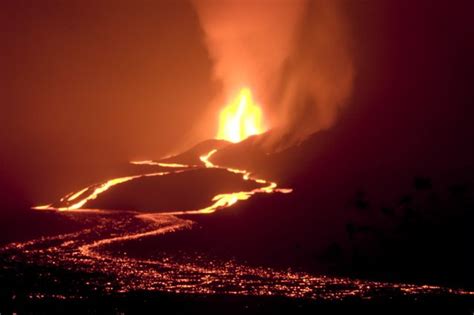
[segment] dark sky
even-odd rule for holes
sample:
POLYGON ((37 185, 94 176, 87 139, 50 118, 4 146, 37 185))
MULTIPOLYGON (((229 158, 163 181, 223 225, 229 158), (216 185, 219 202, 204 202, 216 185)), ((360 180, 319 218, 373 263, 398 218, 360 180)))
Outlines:
POLYGON ((356 9, 352 10, 354 15, 355 52, 357 56, 358 77, 347 115, 357 115, 361 118, 350 119, 354 124, 354 134, 365 135, 368 143, 377 142, 389 147, 400 148, 397 156, 414 160, 421 158, 436 161, 441 166, 462 167, 473 164, 474 157, 472 143, 474 143, 474 43, 473 39, 474 29, 474 3, 470 1, 439 2, 421 1, 387 1, 377 6, 367 0, 364 7, 352 4, 356 9))
MULTIPOLYGON (((195 129, 203 126, 201 119, 209 119, 209 103, 220 89, 219 84, 212 80, 211 62, 204 44, 204 36, 193 7, 185 1, 21 1, 7 0, 0 3, 0 183, 6 195, 22 194, 27 202, 44 202, 94 181, 119 174, 119 163, 132 159, 160 157, 206 136, 213 136, 216 127, 213 121, 207 130, 195 129)), ((354 42, 352 47, 355 60, 356 74, 352 105, 347 108, 347 115, 358 117, 354 127, 374 136, 366 141, 407 141, 414 145, 441 151, 447 156, 454 149, 472 145, 474 101, 473 82, 473 1, 436 2, 432 1, 373 1, 347 1, 346 6, 354 42)))

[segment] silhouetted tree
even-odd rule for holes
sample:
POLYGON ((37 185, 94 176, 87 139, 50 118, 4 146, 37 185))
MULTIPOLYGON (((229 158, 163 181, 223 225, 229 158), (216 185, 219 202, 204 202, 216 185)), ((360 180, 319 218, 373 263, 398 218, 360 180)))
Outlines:
MULTIPOLYGON (((445 281, 452 285, 466 286, 474 284, 474 275, 471 268, 474 263, 472 226, 474 225, 474 197, 470 185, 463 183, 449 186, 439 191, 434 191, 432 180, 428 177, 419 177, 414 177, 413 186, 414 192, 405 193, 391 205, 384 205, 379 208, 382 216, 378 217, 372 211, 371 216, 361 215, 345 225, 345 229, 351 245, 351 271, 363 276, 369 275, 374 268, 401 277, 408 277, 412 280, 421 281, 431 280, 438 281, 445 281), (429 194, 416 194, 424 190, 429 194), (393 224, 386 225, 387 221, 393 224)), ((365 194, 359 190, 356 194, 355 205, 356 213, 369 208, 370 203, 365 194)))

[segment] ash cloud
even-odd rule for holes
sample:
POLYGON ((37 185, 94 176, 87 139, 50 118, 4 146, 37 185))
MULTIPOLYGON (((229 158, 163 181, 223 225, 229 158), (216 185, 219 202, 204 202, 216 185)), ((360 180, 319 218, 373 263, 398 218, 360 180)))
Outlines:
POLYGON ((309 134, 330 127, 336 120, 339 111, 347 102, 351 93, 354 74, 354 67, 350 52, 350 37, 340 1, 315 1, 293 0, 243 1, 235 0, 215 1, 197 0, 193 2, 206 37, 206 44, 210 55, 214 63, 214 75, 223 85, 223 95, 218 102, 227 101, 238 89, 245 85, 252 89, 258 101, 264 108, 264 114, 267 126, 273 130, 270 137, 265 137, 265 145, 275 148, 280 148, 299 141, 309 134))

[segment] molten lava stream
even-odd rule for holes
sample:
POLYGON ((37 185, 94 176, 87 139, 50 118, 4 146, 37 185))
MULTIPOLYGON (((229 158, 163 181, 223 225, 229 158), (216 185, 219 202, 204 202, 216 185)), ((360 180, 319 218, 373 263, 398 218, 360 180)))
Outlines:
POLYGON ((264 185, 263 187, 254 189, 250 191, 242 191, 217 195, 211 200, 215 202, 210 206, 203 209, 179 212, 173 212, 170 214, 188 214, 211 213, 219 209, 229 207, 241 200, 247 200, 253 195, 259 193, 272 193, 276 192, 285 193, 291 193, 292 189, 284 188, 286 189, 278 189, 276 183, 262 179, 252 178, 249 171, 219 166, 212 163, 209 159, 218 151, 215 149, 204 155, 200 156, 200 160, 204 163, 205 167, 210 168, 217 168, 225 170, 232 173, 242 174, 242 178, 245 180, 251 180, 257 183, 264 185))
MULTIPOLYGON (((145 177, 160 176, 195 170, 198 166, 173 163, 160 163, 152 161, 133 161, 132 164, 139 165, 156 165, 169 168, 173 168, 176 170, 164 172, 151 173, 139 175, 123 177, 112 179, 100 184, 91 185, 76 192, 69 193, 60 200, 61 206, 46 205, 33 207, 33 209, 40 210, 75 211, 104 211, 104 209, 90 209, 85 207, 88 201, 96 199, 102 194, 114 186, 127 182, 145 177)), ((241 174, 244 180, 250 180, 263 186, 259 188, 248 191, 241 191, 230 193, 218 194, 211 199, 213 203, 209 206, 201 209, 180 211, 168 211, 167 214, 199 214, 211 213, 219 209, 229 207, 239 201, 248 199, 253 195, 259 193, 272 193, 276 192, 285 193, 290 193, 293 189, 278 189, 276 183, 261 179, 251 177, 250 171, 223 167, 213 164, 209 159, 218 151, 215 149, 199 157, 206 168, 213 168, 222 169, 232 173, 241 174)))
MULTIPOLYGON (((243 87, 239 92, 235 98, 221 111, 217 138, 233 142, 239 142, 252 135, 260 134, 265 131, 262 120, 262 112, 260 106, 254 102, 250 88, 243 87)), ((158 166, 175 170, 131 176, 111 179, 103 183, 91 185, 76 192, 73 192, 60 199, 60 205, 55 205, 51 204, 33 207, 38 210, 78 211, 91 210, 99 211, 102 209, 91 209, 87 208, 87 203, 117 185, 144 177, 161 176, 194 170, 200 166, 175 163, 164 163, 147 160, 148 161, 132 161, 131 164, 138 165, 143 165, 158 166)), ((250 176, 250 172, 243 170, 223 167, 213 164, 210 160, 211 156, 218 151, 215 149, 199 157, 206 168, 216 168, 225 170, 232 173, 241 174, 244 180, 250 180, 258 184, 262 185, 262 187, 248 191, 241 191, 230 193, 218 194, 211 199, 213 203, 209 206, 201 209, 193 209, 182 211, 169 211, 168 214, 202 213, 211 213, 219 209, 229 207, 239 201, 248 199, 253 195, 259 193, 272 193, 276 192, 285 193, 290 193, 293 189, 278 189, 276 183, 268 181, 264 179, 254 178, 250 176)))

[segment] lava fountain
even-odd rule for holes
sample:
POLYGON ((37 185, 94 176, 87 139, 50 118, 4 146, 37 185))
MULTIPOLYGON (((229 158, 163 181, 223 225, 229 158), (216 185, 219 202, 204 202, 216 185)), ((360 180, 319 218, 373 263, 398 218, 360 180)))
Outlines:
POLYGON ((241 141, 250 136, 259 134, 265 131, 262 118, 262 111, 259 105, 254 102, 250 88, 244 87, 239 92, 235 98, 221 111, 219 119, 219 128, 217 136, 217 139, 225 140, 236 143, 241 141))

